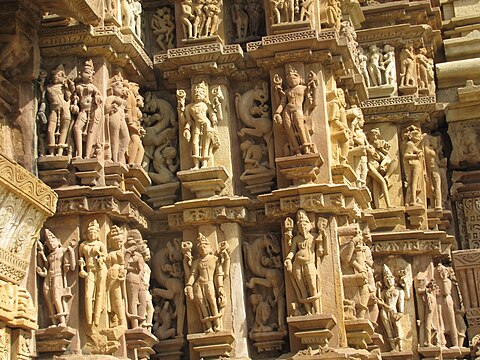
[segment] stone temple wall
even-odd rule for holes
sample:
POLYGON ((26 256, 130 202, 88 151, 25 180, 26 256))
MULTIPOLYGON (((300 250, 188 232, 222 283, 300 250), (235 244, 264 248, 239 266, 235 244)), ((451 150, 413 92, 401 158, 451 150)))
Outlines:
POLYGON ((480 1, 470 0, 6 0, 0 2, 0 354, 3 359, 350 359, 477 359, 480 340, 480 121, 480 1))

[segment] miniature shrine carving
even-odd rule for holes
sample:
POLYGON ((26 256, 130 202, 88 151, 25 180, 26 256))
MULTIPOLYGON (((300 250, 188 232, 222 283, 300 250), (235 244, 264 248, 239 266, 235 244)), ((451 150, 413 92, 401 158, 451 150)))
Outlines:
POLYGON ((38 263, 36 271, 40 276, 44 278, 43 287, 43 292, 51 321, 54 326, 65 327, 67 324, 69 309, 68 303, 72 296, 71 287, 67 278, 67 273, 75 270, 76 262, 74 252, 71 245, 63 246, 61 242, 49 229, 45 229, 45 244, 48 249, 48 255, 45 254, 43 246, 41 242, 37 242, 37 253, 38 263))
POLYGON ((283 89, 283 79, 276 73, 273 79, 273 90, 276 102, 278 104, 273 117, 275 123, 282 126, 287 136, 289 142, 291 155, 298 154, 308 154, 316 151, 314 144, 312 143, 311 136, 313 132, 308 117, 313 109, 316 107, 316 89, 318 85, 317 75, 312 70, 308 74, 306 86, 297 69, 289 65, 286 76, 287 82, 287 87, 283 89))
POLYGON ((230 263, 230 257, 228 248, 228 244, 224 242, 220 244, 218 252, 215 255, 210 239, 199 233, 196 243, 197 256, 193 257, 192 252, 193 243, 189 242, 182 242, 182 251, 184 255, 184 266, 186 273, 186 277, 185 294, 190 301, 194 301, 197 307, 199 317, 206 333, 217 332, 223 329, 223 324, 222 320, 224 309, 227 305, 227 299, 224 287, 224 277, 229 273, 230 263))
POLYGON ((196 169, 208 167, 213 161, 213 154, 221 144, 218 137, 217 123, 223 120, 223 115, 221 106, 224 99, 219 86, 212 90, 212 103, 210 102, 207 82, 202 82, 194 85, 192 92, 192 103, 185 105, 186 93, 182 90, 177 90, 177 95, 179 119, 180 126, 182 130, 182 135, 191 145, 193 168, 196 169))

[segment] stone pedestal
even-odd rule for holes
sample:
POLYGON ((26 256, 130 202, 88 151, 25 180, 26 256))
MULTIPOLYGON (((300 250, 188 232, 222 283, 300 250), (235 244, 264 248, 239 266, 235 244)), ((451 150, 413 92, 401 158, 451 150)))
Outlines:
POLYGON ((405 360, 414 359, 414 355, 412 351, 393 351, 389 352, 382 352, 382 359, 393 360, 405 360))
MULTIPOLYGON (((321 349, 327 349, 329 340, 333 335, 332 331, 331 331, 337 322, 334 316, 329 314, 323 315, 316 315, 296 316, 288 317, 287 321, 291 334, 298 338, 305 347, 310 347, 316 345, 321 349)), ((301 349, 291 349, 297 351, 301 349)))
POLYGON ((68 169, 68 166, 70 162, 70 156, 57 156, 49 155, 41 157, 37 160, 37 164, 39 169, 39 176, 45 183, 53 188, 59 187, 68 183, 68 178, 70 173, 68 169))
POLYGON ((134 192, 139 197, 146 192, 146 187, 151 186, 151 181, 148 175, 142 167, 138 165, 134 165, 130 164, 128 167, 128 172, 124 175, 125 179, 125 190, 134 192))
POLYGON ((265 332, 250 332, 249 336, 252 341, 254 346, 259 353, 265 352, 276 351, 280 351, 284 348, 285 342, 284 338, 287 334, 286 331, 269 331, 265 332))
POLYGON ((426 216, 426 210, 423 206, 417 205, 415 206, 409 206, 405 207, 405 210, 409 224, 409 228, 415 229, 422 228, 420 227, 427 225, 425 224, 426 216))
POLYGON ((273 34, 276 34, 289 32, 302 31, 309 30, 311 29, 311 25, 309 21, 295 21, 293 22, 288 22, 276 24, 271 25, 271 29, 273 34))
POLYGON ((127 350, 135 350, 137 354, 137 358, 141 359, 146 358, 155 353, 153 347, 159 340, 149 331, 143 328, 138 327, 140 328, 130 329, 125 332, 125 337, 127 345, 127 350))
POLYGON ((374 329, 372 324, 369 320, 363 319, 358 319, 354 320, 345 320, 345 329, 346 329, 348 345, 351 347, 359 349, 367 349, 368 345, 372 343, 372 336, 374 333, 374 329))
POLYGON ((418 349, 418 353, 422 355, 424 360, 437 360, 441 359, 441 348, 436 346, 431 346, 433 347, 419 347, 418 349))
POLYGON ((176 194, 181 184, 177 181, 170 183, 164 184, 151 186, 146 188, 146 193, 149 198, 148 202, 151 204, 154 209, 158 208, 165 205, 170 205, 174 203, 177 198, 176 194))
POLYGON ((254 195, 269 192, 272 188, 274 184, 273 180, 275 176, 275 170, 267 170, 269 171, 264 171, 257 174, 242 175, 240 178, 241 181, 246 184, 245 188, 250 191, 250 193, 254 195))
POLYGON ((182 350, 186 343, 185 339, 182 335, 181 337, 177 337, 173 339, 161 340, 156 345, 152 346, 156 353, 155 355, 151 356, 152 359, 165 360, 181 360, 185 358, 182 350))
POLYGON ((392 85, 380 85, 382 86, 370 87, 368 88, 369 98, 376 98, 389 97, 395 93, 396 87, 392 85))
POLYGON ((124 179, 123 175, 128 172, 128 168, 124 165, 117 162, 106 162, 104 167, 105 175, 105 185, 110 186, 117 186, 121 188, 123 184, 124 179))
POLYGON ((392 230, 397 229, 400 225, 404 225, 404 207, 395 207, 397 208, 379 209, 372 209, 364 211, 368 214, 373 216, 375 220, 376 230, 392 230))
POLYGON ((76 159, 72 161, 72 165, 76 168, 76 177, 80 180, 80 184, 83 185, 94 186, 98 185, 100 177, 100 173, 102 166, 98 159, 93 158, 91 159, 76 159))
POLYGON ((77 330, 70 327, 52 327, 44 329, 39 329, 36 334, 37 353, 60 353, 65 352, 70 344, 71 340, 77 332, 77 330))
POLYGON ((219 331, 211 334, 200 333, 187 335, 187 339, 191 345, 191 349, 201 358, 206 359, 217 359, 223 356, 228 357, 233 348, 232 345, 235 338, 232 331, 219 331))
POLYGON ((346 165, 336 165, 331 167, 332 179, 335 184, 345 184, 354 187, 356 186, 356 176, 354 172, 350 166, 346 165))
POLYGON ((192 170, 180 171, 176 174, 184 187, 195 194, 197 198, 204 198, 214 196, 219 194, 225 186, 225 182, 229 176, 225 168, 223 167, 212 167, 192 170))
POLYGON ((317 153, 318 154, 309 154, 277 158, 276 163, 280 171, 287 179, 292 180, 294 185, 298 185, 310 183, 313 183, 319 173, 319 169, 323 162, 321 155, 317 153))
POLYGON ((416 93, 418 89, 418 87, 416 86, 399 86, 399 93, 402 95, 411 95, 416 93))

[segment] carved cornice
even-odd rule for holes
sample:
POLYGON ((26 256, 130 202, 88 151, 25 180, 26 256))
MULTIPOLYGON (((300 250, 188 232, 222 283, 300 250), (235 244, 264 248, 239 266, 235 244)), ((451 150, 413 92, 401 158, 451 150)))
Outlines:
POLYGON ((30 250, 46 219, 54 214, 57 200, 56 194, 46 185, 32 174, 16 163, 0 154, 0 279, 14 283, 20 282, 23 278, 27 269, 30 250))
POLYGON ((139 40, 132 34, 124 34, 115 26, 110 26, 94 28, 88 25, 76 25, 76 26, 53 28, 46 28, 39 31, 39 46, 43 57, 71 56, 86 57, 105 56, 108 61, 113 65, 124 67, 131 80, 142 84, 154 82, 153 66, 152 62, 139 40))
POLYGON ((103 7, 102 0, 34 0, 44 12, 54 13, 60 16, 71 17, 83 23, 93 25, 98 25, 102 18, 102 13, 103 7))
POLYGON ((56 189, 59 197, 56 215, 75 214, 92 214, 96 213, 109 214, 114 219, 131 224, 142 231, 150 228, 149 220, 154 217, 154 211, 144 202, 132 192, 124 192, 117 187, 97 187, 93 188, 85 186, 75 186, 56 189))
POLYGON ((419 97, 415 95, 408 95, 404 96, 401 96, 385 98, 372 99, 361 102, 361 107, 364 115, 370 115, 388 113, 400 113, 404 112, 427 113, 431 113, 438 110, 438 106, 435 95, 419 97))

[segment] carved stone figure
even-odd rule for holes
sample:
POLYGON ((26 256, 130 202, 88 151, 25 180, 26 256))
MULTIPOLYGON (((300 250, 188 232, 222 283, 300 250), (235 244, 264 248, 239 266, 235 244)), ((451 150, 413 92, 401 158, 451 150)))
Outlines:
POLYGON ((320 295, 321 291, 320 284, 320 279, 318 271, 321 259, 323 257, 324 247, 321 243, 324 239, 320 236, 316 237, 312 234, 313 226, 304 210, 299 210, 297 213, 297 219, 296 223, 297 231, 297 235, 293 235, 294 224, 291 218, 285 219, 285 225, 284 240, 288 249, 288 253, 284 262, 287 272, 291 277, 298 303, 303 304, 307 314, 320 314, 321 310, 321 304, 320 295))
POLYGON ((420 129, 414 125, 410 125, 405 131, 403 136, 405 144, 404 143, 403 158, 404 165, 406 176, 406 187, 407 187, 405 203, 412 206, 419 204, 418 194, 420 193, 420 184, 424 171, 423 163, 424 161, 424 155, 422 149, 422 141, 425 135, 421 133, 420 129))
POLYGON ((142 252, 143 240, 140 232, 136 229, 130 229, 127 233, 127 239, 125 251, 125 261, 127 273, 126 276, 126 283, 128 306, 127 316, 130 321, 131 328, 137 328, 146 320, 147 298, 144 280, 144 273, 146 264, 142 252))
POLYGON ((429 92, 429 89, 433 67, 430 62, 430 60, 427 56, 427 50, 424 46, 418 49, 418 54, 416 54, 416 58, 418 73, 418 79, 417 81, 419 89, 425 89, 429 92))
POLYGON ((367 146, 368 168, 368 175, 372 181, 372 192, 375 208, 380 208, 380 198, 383 196, 386 206, 390 207, 391 205, 389 193, 389 179, 397 168, 398 164, 398 159, 391 159, 388 154, 390 148, 390 144, 381 138, 380 130, 378 128, 374 128, 367 133, 367 140, 370 146, 367 146))
POLYGON ((153 303, 153 299, 152 295, 149 290, 152 271, 149 265, 151 258, 151 253, 146 240, 142 239, 143 240, 139 240, 140 252, 143 258, 144 264, 143 279, 142 283, 143 287, 142 291, 146 292, 145 293, 146 302, 145 321, 141 322, 141 326, 151 331, 153 324, 154 308, 153 303))
POLYGON ((436 299, 439 289, 434 280, 433 279, 429 281, 425 278, 416 278, 416 288, 417 294, 421 300, 418 305, 419 323, 419 342, 420 346, 425 346, 429 347, 438 343, 437 335, 436 332, 437 330, 434 325, 434 315, 437 308, 436 299))
POLYGON ((192 244, 187 242, 182 244, 182 250, 184 254, 184 266, 188 271, 185 289, 185 293, 188 299, 195 302, 202 323, 206 333, 215 332, 222 330, 222 318, 224 310, 227 304, 226 294, 224 288, 224 281, 225 273, 229 271, 230 263, 230 257, 227 242, 221 243, 217 255, 215 255, 211 244, 208 238, 199 233, 197 240, 196 247, 198 253, 194 260, 191 253, 192 244))
POLYGON ((270 297, 266 298, 261 294, 254 293, 250 295, 249 299, 252 306, 252 309, 255 315, 255 320, 252 328, 251 333, 264 332, 272 332, 277 325, 274 323, 267 325, 271 315, 271 308, 273 307, 274 303, 270 297))
MULTIPOLYGON (((250 90, 241 95, 237 93, 235 96, 235 101, 237 118, 239 118, 245 126, 238 133, 239 136, 243 138, 248 135, 259 139, 263 139, 263 143, 261 143, 266 149, 268 153, 268 168, 275 168, 274 155, 272 122, 270 118, 270 114, 269 107, 267 103, 269 97, 267 83, 263 81, 261 89, 257 86, 252 90, 250 90)), ((254 158, 250 156, 245 156, 248 158, 254 158)), ((244 159, 245 163, 248 162, 244 159)))
POLYGON ((302 21, 312 21, 313 19, 313 15, 314 4, 315 4, 314 0, 305 0, 301 3, 299 20, 302 21))
POLYGON ((428 135, 426 138, 424 150, 427 179, 427 194, 429 195, 430 205, 437 210, 441 210, 444 202, 443 197, 445 195, 442 190, 444 186, 441 172, 441 168, 446 168, 447 164, 447 158, 440 158, 441 152, 439 148, 441 145, 441 141, 440 137, 428 135))
POLYGON ((325 12, 326 16, 326 21, 327 27, 337 29, 337 31, 340 29, 341 13, 340 5, 338 0, 327 0, 326 3, 326 8, 325 12))
POLYGON ((173 311, 176 315, 176 336, 183 336, 183 330, 185 315, 184 273, 182 267, 182 251, 180 238, 172 241, 168 241, 166 247, 158 251, 154 256, 152 260, 152 267, 154 278, 159 287, 154 288, 152 292, 153 296, 161 298, 166 302, 172 302, 173 311))
POLYGON ((273 25, 274 24, 278 24, 282 22, 284 22, 282 18, 282 15, 283 9, 285 5, 285 0, 269 0, 272 13, 272 17, 271 15, 273 25))
POLYGON ((348 127, 346 111, 345 110, 346 104, 344 91, 340 88, 338 88, 331 93, 335 96, 330 102, 329 121, 330 131, 330 135, 332 143, 333 163, 336 165, 347 165, 347 162, 349 150, 349 141, 351 134, 350 130, 348 127))
MULTIPOLYGON (((281 253, 280 245, 272 234, 268 234, 257 238, 250 243, 246 242, 243 245, 246 261, 248 268, 254 276, 249 279, 246 285, 248 289, 253 289, 257 286, 261 286, 264 290, 271 289, 272 296, 271 298, 272 302, 277 308, 277 316, 275 320, 279 330, 286 330, 284 308, 285 308, 284 287, 284 283, 282 274, 281 253)), ((265 325, 269 320, 271 307, 262 294, 251 294, 250 299, 256 315, 256 319, 254 327, 252 331, 257 332, 267 331, 265 325), (267 307, 268 304, 268 317, 266 313, 267 307)), ((272 331, 273 327, 271 325, 268 331, 272 331)))
POLYGON ((385 77, 385 83, 388 85, 395 85, 396 83, 396 76, 395 53, 395 48, 389 44, 385 44, 384 47, 383 62, 385 77))
POLYGON ((257 36, 259 33, 260 21, 262 14, 263 16, 262 8, 259 3, 255 0, 246 0, 245 10, 249 17, 248 24, 248 35, 253 36, 257 36))
POLYGON ((212 36, 217 34, 218 28, 221 20, 219 16, 221 12, 222 0, 205 0, 205 4, 204 9, 206 15, 205 28, 205 36, 212 36))
POLYGON ((187 141, 191 143, 192 158, 195 169, 208 167, 208 163, 213 160, 213 153, 220 145, 218 137, 217 122, 223 120, 221 105, 224 99, 219 87, 213 90, 213 104, 210 103, 208 96, 208 88, 206 82, 202 82, 194 85, 192 93, 193 102, 185 106, 185 99, 186 95, 184 91, 180 90, 177 91, 178 107, 183 136, 187 141))
POLYGON ((38 101, 38 105, 36 117, 37 134, 38 142, 38 151, 40 156, 45 156, 47 153, 47 129, 48 121, 46 111, 47 113, 46 94, 46 84, 47 72, 44 70, 40 70, 38 77, 36 81, 36 90, 37 94, 36 97, 38 101))
POLYGON ((134 16, 132 12, 132 7, 131 5, 133 0, 120 0, 120 6, 121 14, 122 26, 134 28, 134 16))
POLYGON ((71 119, 71 111, 70 107, 71 103, 71 96, 75 89, 74 83, 66 77, 63 65, 60 65, 52 71, 52 83, 46 87, 46 92, 50 107, 50 113, 48 117, 47 138, 47 145, 50 154, 63 155, 68 146, 67 141, 70 129, 71 119))
POLYGON ((42 243, 37 241, 38 246, 37 251, 38 264, 36 270, 39 275, 44 278, 43 288, 43 292, 51 321, 53 325, 63 327, 67 326, 67 319, 68 311, 67 302, 72 296, 67 280, 67 273, 75 270, 76 264, 74 252, 71 246, 62 246, 60 241, 49 229, 45 229, 45 244, 49 251, 46 257, 42 243))
POLYGON ((406 44, 399 54, 400 68, 400 86, 408 87, 409 86, 415 86, 415 56, 413 46, 410 44, 406 44))
POLYGON ((141 39, 142 25, 142 21, 141 17, 142 11, 142 5, 141 1, 137 0, 130 0, 130 4, 132 16, 132 21, 130 26, 139 39, 141 39))
POLYGON ((157 305, 155 306, 154 315, 154 322, 152 332, 159 340, 164 340, 169 339, 175 337, 176 330, 172 325, 172 320, 173 316, 170 305, 169 301, 164 301, 163 306, 157 305))
POLYGON ((307 120, 308 115, 316 107, 315 98, 315 92, 318 85, 317 75, 312 71, 309 72, 306 86, 297 70, 290 66, 286 77, 287 81, 287 87, 284 91, 282 84, 284 80, 276 73, 273 80, 277 106, 273 118, 276 123, 283 126, 289 142, 291 154, 308 154, 316 151, 311 139, 312 129, 307 120))
POLYGON ((353 108, 352 111, 355 115, 355 118, 352 122, 351 127, 352 139, 352 143, 353 147, 349 151, 353 159, 353 168, 356 174, 357 180, 357 187, 362 188, 366 188, 366 182, 368 170, 368 164, 367 149, 370 145, 368 143, 367 138, 363 130, 364 122, 364 118, 362 112, 359 108, 353 108))
POLYGON ((365 54, 365 50, 364 49, 360 47, 359 50, 359 69, 366 83, 366 86, 369 87, 371 86, 370 77, 368 71, 368 58, 365 54))
POLYGON ((170 7, 163 7, 157 9, 151 20, 151 29, 156 38, 156 42, 161 51, 165 52, 169 49, 174 47, 174 39, 175 25, 173 16, 170 7))
POLYGON ((142 113, 140 109, 144 107, 144 99, 139 93, 139 88, 138 84, 130 82, 124 82, 124 90, 126 98, 126 120, 128 127, 129 138, 128 151, 128 164, 141 166, 145 152, 141 139, 145 134, 145 130, 142 126, 141 122, 142 118, 142 113))
POLYGON ((400 324, 400 320, 404 313, 405 298, 406 298, 405 290, 400 286, 396 284, 395 277, 388 266, 384 264, 383 269, 383 287, 378 297, 378 303, 380 306, 380 317, 386 333, 387 335, 387 339, 391 347, 392 351, 402 351, 402 330, 400 324))
POLYGON ((86 240, 80 244, 79 251, 79 265, 80 267, 79 276, 85 279, 85 287, 84 292, 85 300, 85 316, 88 327, 92 328, 93 326, 98 327, 101 313, 105 309, 106 283, 108 271, 106 263, 107 253, 107 249, 105 245, 100 239, 100 229, 98 221, 94 220, 89 223, 86 236, 86 240))
POLYGON ((163 147, 159 146, 155 151, 153 156, 153 160, 152 164, 154 172, 152 170, 148 173, 150 178, 154 183, 159 185, 169 183, 176 179, 176 173, 179 167, 179 162, 176 148, 171 146, 163 147))
POLYGON ((124 249, 125 237, 124 230, 114 224, 111 229, 107 237, 109 250, 106 260, 106 264, 108 269, 106 280, 106 287, 108 295, 109 304, 108 309, 111 327, 120 326, 127 328, 126 314, 126 310, 124 305, 126 300, 125 287, 125 281, 126 275, 124 249))
POLYGON ((82 158, 91 158, 96 155, 101 146, 101 141, 100 137, 103 126, 103 121, 102 106, 103 100, 100 92, 93 83, 94 68, 92 60, 87 60, 80 74, 80 80, 76 86, 73 105, 73 113, 79 113, 73 127, 73 133, 76 151, 76 156, 82 158), (85 143, 85 148, 82 144, 85 143))
POLYGON ((182 11, 180 19, 182 25, 184 37, 188 39, 194 38, 193 33, 193 25, 194 25, 193 21, 195 20, 195 16, 193 12, 193 5, 192 0, 185 0, 181 2, 182 11))
POLYGON ((370 76, 370 81, 372 86, 379 86, 383 85, 382 76, 382 71, 384 71, 383 62, 383 57, 380 51, 376 45, 371 45, 369 49, 369 55, 368 72, 370 76))
POLYGON ((126 153, 130 139, 126 119, 126 112, 127 101, 125 100, 124 81, 122 76, 119 74, 112 77, 109 82, 109 87, 107 91, 107 97, 105 103, 105 116, 108 126, 110 146, 111 156, 111 160, 126 165, 126 153))
POLYGON ((239 39, 243 39, 247 37, 248 27, 249 18, 243 7, 243 0, 234 0, 231 8, 232 20, 235 26, 236 38, 239 39))

